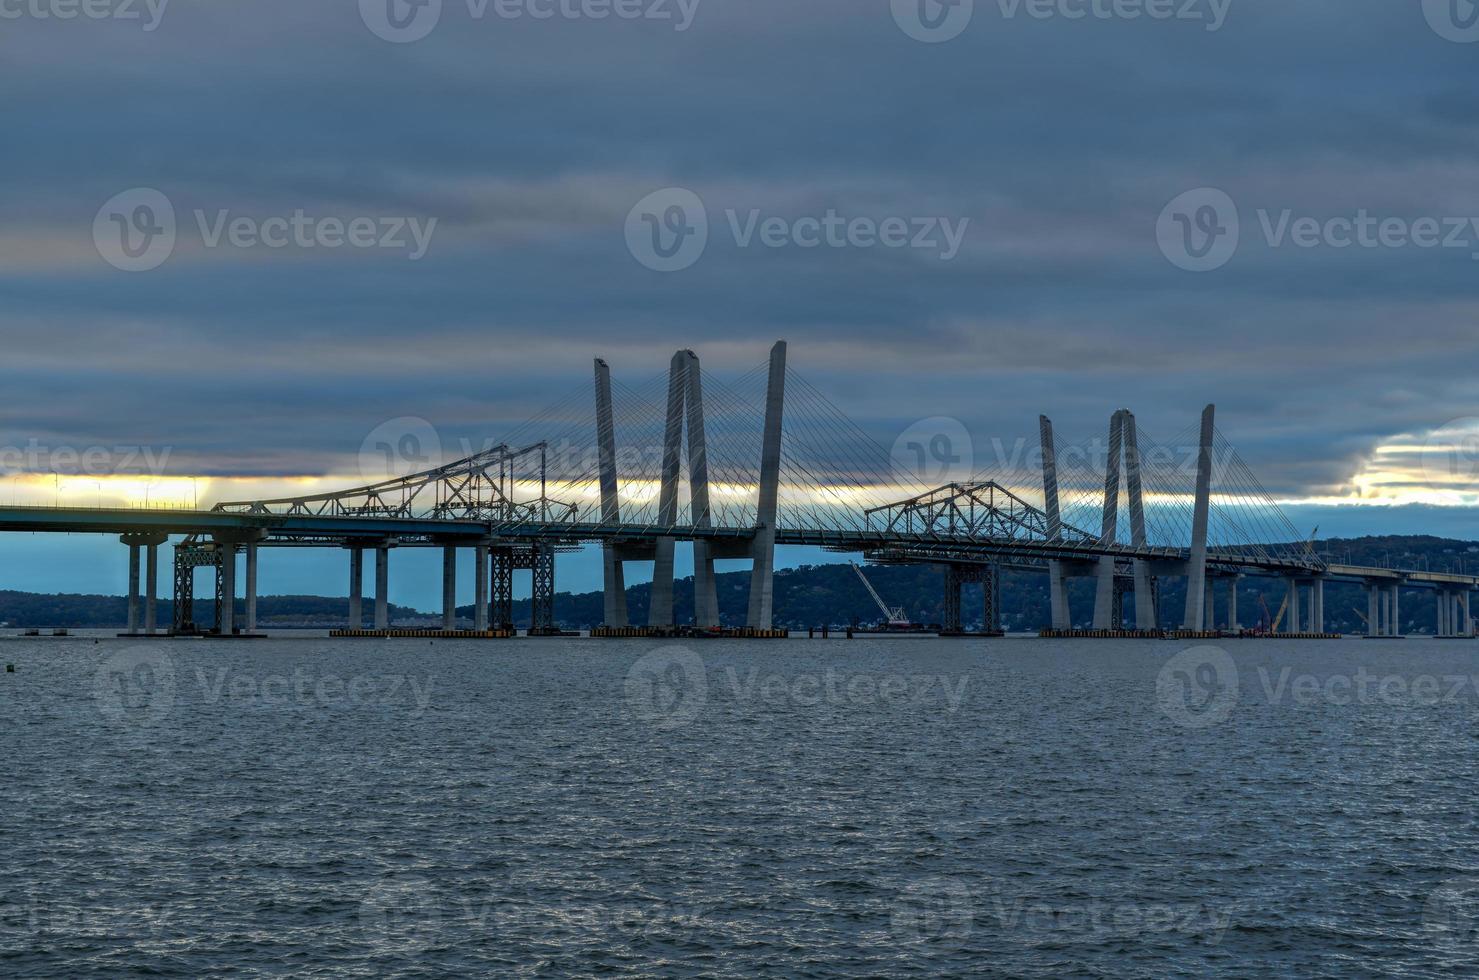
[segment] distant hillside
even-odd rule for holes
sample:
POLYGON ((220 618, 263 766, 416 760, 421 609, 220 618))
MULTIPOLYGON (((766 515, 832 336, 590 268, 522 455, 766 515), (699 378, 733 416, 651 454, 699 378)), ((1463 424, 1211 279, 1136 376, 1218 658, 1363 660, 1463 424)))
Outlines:
MULTIPOLYGON (((775 584, 776 622, 795 629, 824 625, 871 624, 881 615, 848 564, 811 565, 777 572, 775 584)), ((1479 543, 1415 535, 1324 540, 1318 547, 1327 560, 1364 565, 1396 565, 1437 570, 1479 572, 1479 543)), ((0 619, 15 627, 121 628, 126 620, 126 601, 123 597, 91 595, 46 595, 0 590, 0 619)), ((942 618, 943 573, 938 567, 926 566, 868 567, 867 576, 890 605, 900 605, 917 622, 938 623, 942 618)), ((258 601, 259 624, 271 628, 343 626, 347 616, 346 597, 261 596, 258 601)), ((1046 576, 1029 573, 1003 574, 1003 625, 1010 630, 1035 630, 1050 621, 1046 576)), ((1327 627, 1340 631, 1361 631, 1366 602, 1360 586, 1332 584, 1326 587, 1327 627)), ((582 629, 601 624, 603 606, 601 593, 561 593, 555 597, 556 618, 565 628, 582 629)), ((721 619, 726 625, 742 625, 748 600, 749 571, 720 573, 718 579, 721 619)), ((1282 584, 1270 579, 1244 578, 1239 591, 1239 613, 1244 626, 1258 622, 1260 593, 1275 612, 1284 598, 1282 584)), ((1412 632, 1432 631, 1436 611, 1431 593, 1405 593, 1401 607, 1405 627, 1412 632)), ((1184 583, 1177 578, 1161 583, 1161 625, 1178 625, 1184 602, 1184 583)), ((1092 615, 1093 581, 1084 578, 1071 582, 1070 603, 1076 625, 1087 626, 1092 615)), ((646 623, 651 587, 645 583, 627 589, 632 623, 646 623)), ((392 605, 392 620, 401 626, 440 623, 438 614, 392 605)), ((676 616, 680 623, 692 620, 692 578, 677 583, 676 616)), ((979 626, 982 613, 979 587, 966 586, 964 617, 969 626, 979 626)), ((515 603, 515 620, 522 626, 529 622, 529 601, 515 603)), ((171 621, 172 602, 161 598, 158 613, 161 626, 171 621)), ((197 619, 210 622, 209 602, 197 599, 197 619)), ((459 615, 470 624, 473 610, 470 604, 459 608, 459 615)), ((1223 588, 1217 594, 1220 623, 1226 600, 1223 588)), ((365 614, 371 614, 372 602, 365 601, 365 614)))

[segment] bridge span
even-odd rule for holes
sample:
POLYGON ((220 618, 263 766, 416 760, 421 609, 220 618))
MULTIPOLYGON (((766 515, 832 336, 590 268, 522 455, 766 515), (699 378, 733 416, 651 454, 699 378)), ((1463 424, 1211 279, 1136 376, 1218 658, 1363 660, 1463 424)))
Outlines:
POLYGON ((1214 406, 1207 406, 1179 461, 1148 437, 1125 408, 1112 413, 1107 440, 1091 455, 1057 450, 1051 421, 1040 419, 1037 479, 1027 486, 1021 470, 926 488, 902 479, 887 454, 787 365, 787 344, 779 342, 752 380, 764 388, 750 397, 705 373, 693 351, 679 351, 648 391, 615 387, 608 365, 597 359, 588 407, 558 420, 565 437, 508 441, 447 464, 343 490, 283 499, 218 503, 211 510, 0 507, 0 532, 118 534, 129 550, 129 634, 156 635, 159 547, 174 537, 175 598, 193 596, 196 570, 212 570, 216 583, 214 622, 197 626, 192 601, 177 601, 169 635, 248 635, 255 632, 258 557, 261 547, 332 547, 348 553, 350 627, 361 628, 364 552, 375 553, 374 626, 387 631, 390 553, 403 547, 443 549, 443 627, 455 629, 457 556, 463 548, 476 552, 474 632, 511 629, 515 570, 531 572, 532 633, 553 633, 556 555, 595 545, 603 551, 605 627, 632 632, 625 591, 625 564, 651 561, 654 580, 646 630, 674 629, 674 550, 681 541, 693 548, 695 629, 720 629, 714 562, 741 559, 752 565, 746 628, 756 635, 772 632, 775 548, 806 545, 886 563, 935 564, 945 569, 945 630, 959 632, 962 585, 983 584, 988 629, 998 623, 1001 569, 1037 571, 1048 578, 1053 630, 1073 630, 1067 583, 1077 577, 1094 580, 1093 631, 1154 631, 1168 627, 1159 597, 1162 580, 1184 578, 1187 596, 1168 625, 1191 634, 1216 630, 1216 585, 1225 586, 1223 629, 1238 631, 1237 582, 1246 575, 1282 579, 1293 633, 1324 634, 1326 582, 1356 582, 1366 588, 1372 635, 1398 635, 1402 589, 1430 589, 1438 595, 1437 635, 1474 636, 1468 601, 1479 575, 1326 563, 1298 534, 1216 430, 1214 406), (650 445, 652 452, 631 454, 618 437, 650 445), (236 597, 244 596, 245 617, 236 617, 236 597))

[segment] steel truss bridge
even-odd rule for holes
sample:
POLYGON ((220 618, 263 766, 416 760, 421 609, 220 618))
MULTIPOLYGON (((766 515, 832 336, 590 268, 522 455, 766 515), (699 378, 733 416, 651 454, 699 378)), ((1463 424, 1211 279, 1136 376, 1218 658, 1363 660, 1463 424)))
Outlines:
MULTIPOLYGON (((1152 440, 1127 409, 1113 412, 1106 441, 1057 449, 1051 421, 1042 417, 1035 462, 933 485, 874 442, 787 362, 787 344, 779 342, 764 365, 729 383, 708 374, 693 351, 677 351, 665 372, 635 387, 617 386, 605 361, 595 361, 594 386, 547 410, 505 441, 453 462, 343 490, 282 499, 224 502, 208 510, 0 507, 0 531, 116 533, 130 549, 129 633, 155 633, 158 547, 174 537, 175 596, 193 596, 197 569, 215 572, 215 621, 205 628, 194 623, 194 601, 175 602, 174 634, 248 635, 256 630, 257 558, 261 547, 332 547, 349 554, 349 624, 361 627, 364 553, 375 552, 374 625, 387 630, 390 553, 399 547, 443 548, 443 626, 455 629, 457 553, 476 551, 474 631, 512 627, 515 572, 531 573, 532 633, 557 633, 553 610, 556 555, 599 544, 603 554, 606 627, 633 628, 626 605, 625 564, 654 563, 648 629, 674 628, 674 550, 681 541, 693 547, 695 629, 720 628, 714 562, 741 558, 753 563, 745 627, 758 632, 772 629, 775 547, 811 546, 885 563, 936 564, 945 568, 946 631, 959 631, 961 585, 983 583, 988 621, 998 607, 1000 569, 1034 570, 1048 576, 1054 629, 1069 630, 1080 621, 1069 607, 1067 581, 1078 576, 1095 580, 1094 630, 1214 629, 1214 582, 1227 584, 1223 625, 1237 629, 1236 582, 1247 574, 1284 580, 1294 633, 1324 633, 1323 585, 1330 580, 1365 584, 1373 634, 1396 635, 1401 587, 1438 592, 1438 635, 1471 635, 1469 601, 1479 576, 1330 564, 1315 554, 1215 426, 1215 408, 1208 405, 1196 427, 1168 441, 1152 440), (1160 609, 1159 582, 1179 576, 1187 582, 1184 609, 1160 609), (244 581, 237 580, 239 554, 246 556, 244 581), (245 596, 245 615, 239 620, 234 599, 245 596)), ((934 462, 922 442, 908 445, 922 467, 934 462)))

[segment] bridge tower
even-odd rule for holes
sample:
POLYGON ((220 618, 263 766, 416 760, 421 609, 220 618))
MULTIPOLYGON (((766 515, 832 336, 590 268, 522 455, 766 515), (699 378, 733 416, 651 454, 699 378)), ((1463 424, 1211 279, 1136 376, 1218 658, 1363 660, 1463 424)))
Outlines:
POLYGON ((1205 628, 1205 595, 1207 546, 1215 414, 1215 406, 1209 404, 1202 413, 1196 487, 1193 516, 1191 551, 1187 569, 1187 589, 1183 630, 1201 630, 1205 628))
POLYGON ((783 423, 787 345, 785 341, 778 341, 771 350, 764 425, 756 530, 753 542, 753 564, 747 624, 750 629, 767 630, 773 628, 773 592, 774 556, 776 540, 783 423))

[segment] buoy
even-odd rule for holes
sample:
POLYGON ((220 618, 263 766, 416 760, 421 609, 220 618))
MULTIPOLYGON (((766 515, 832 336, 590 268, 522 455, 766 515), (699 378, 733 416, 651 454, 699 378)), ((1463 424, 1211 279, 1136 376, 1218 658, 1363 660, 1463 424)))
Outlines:
POLYGON ((6 669, 6 673, 15 673, 15 666, 12 664, 7 664, 6 669))

